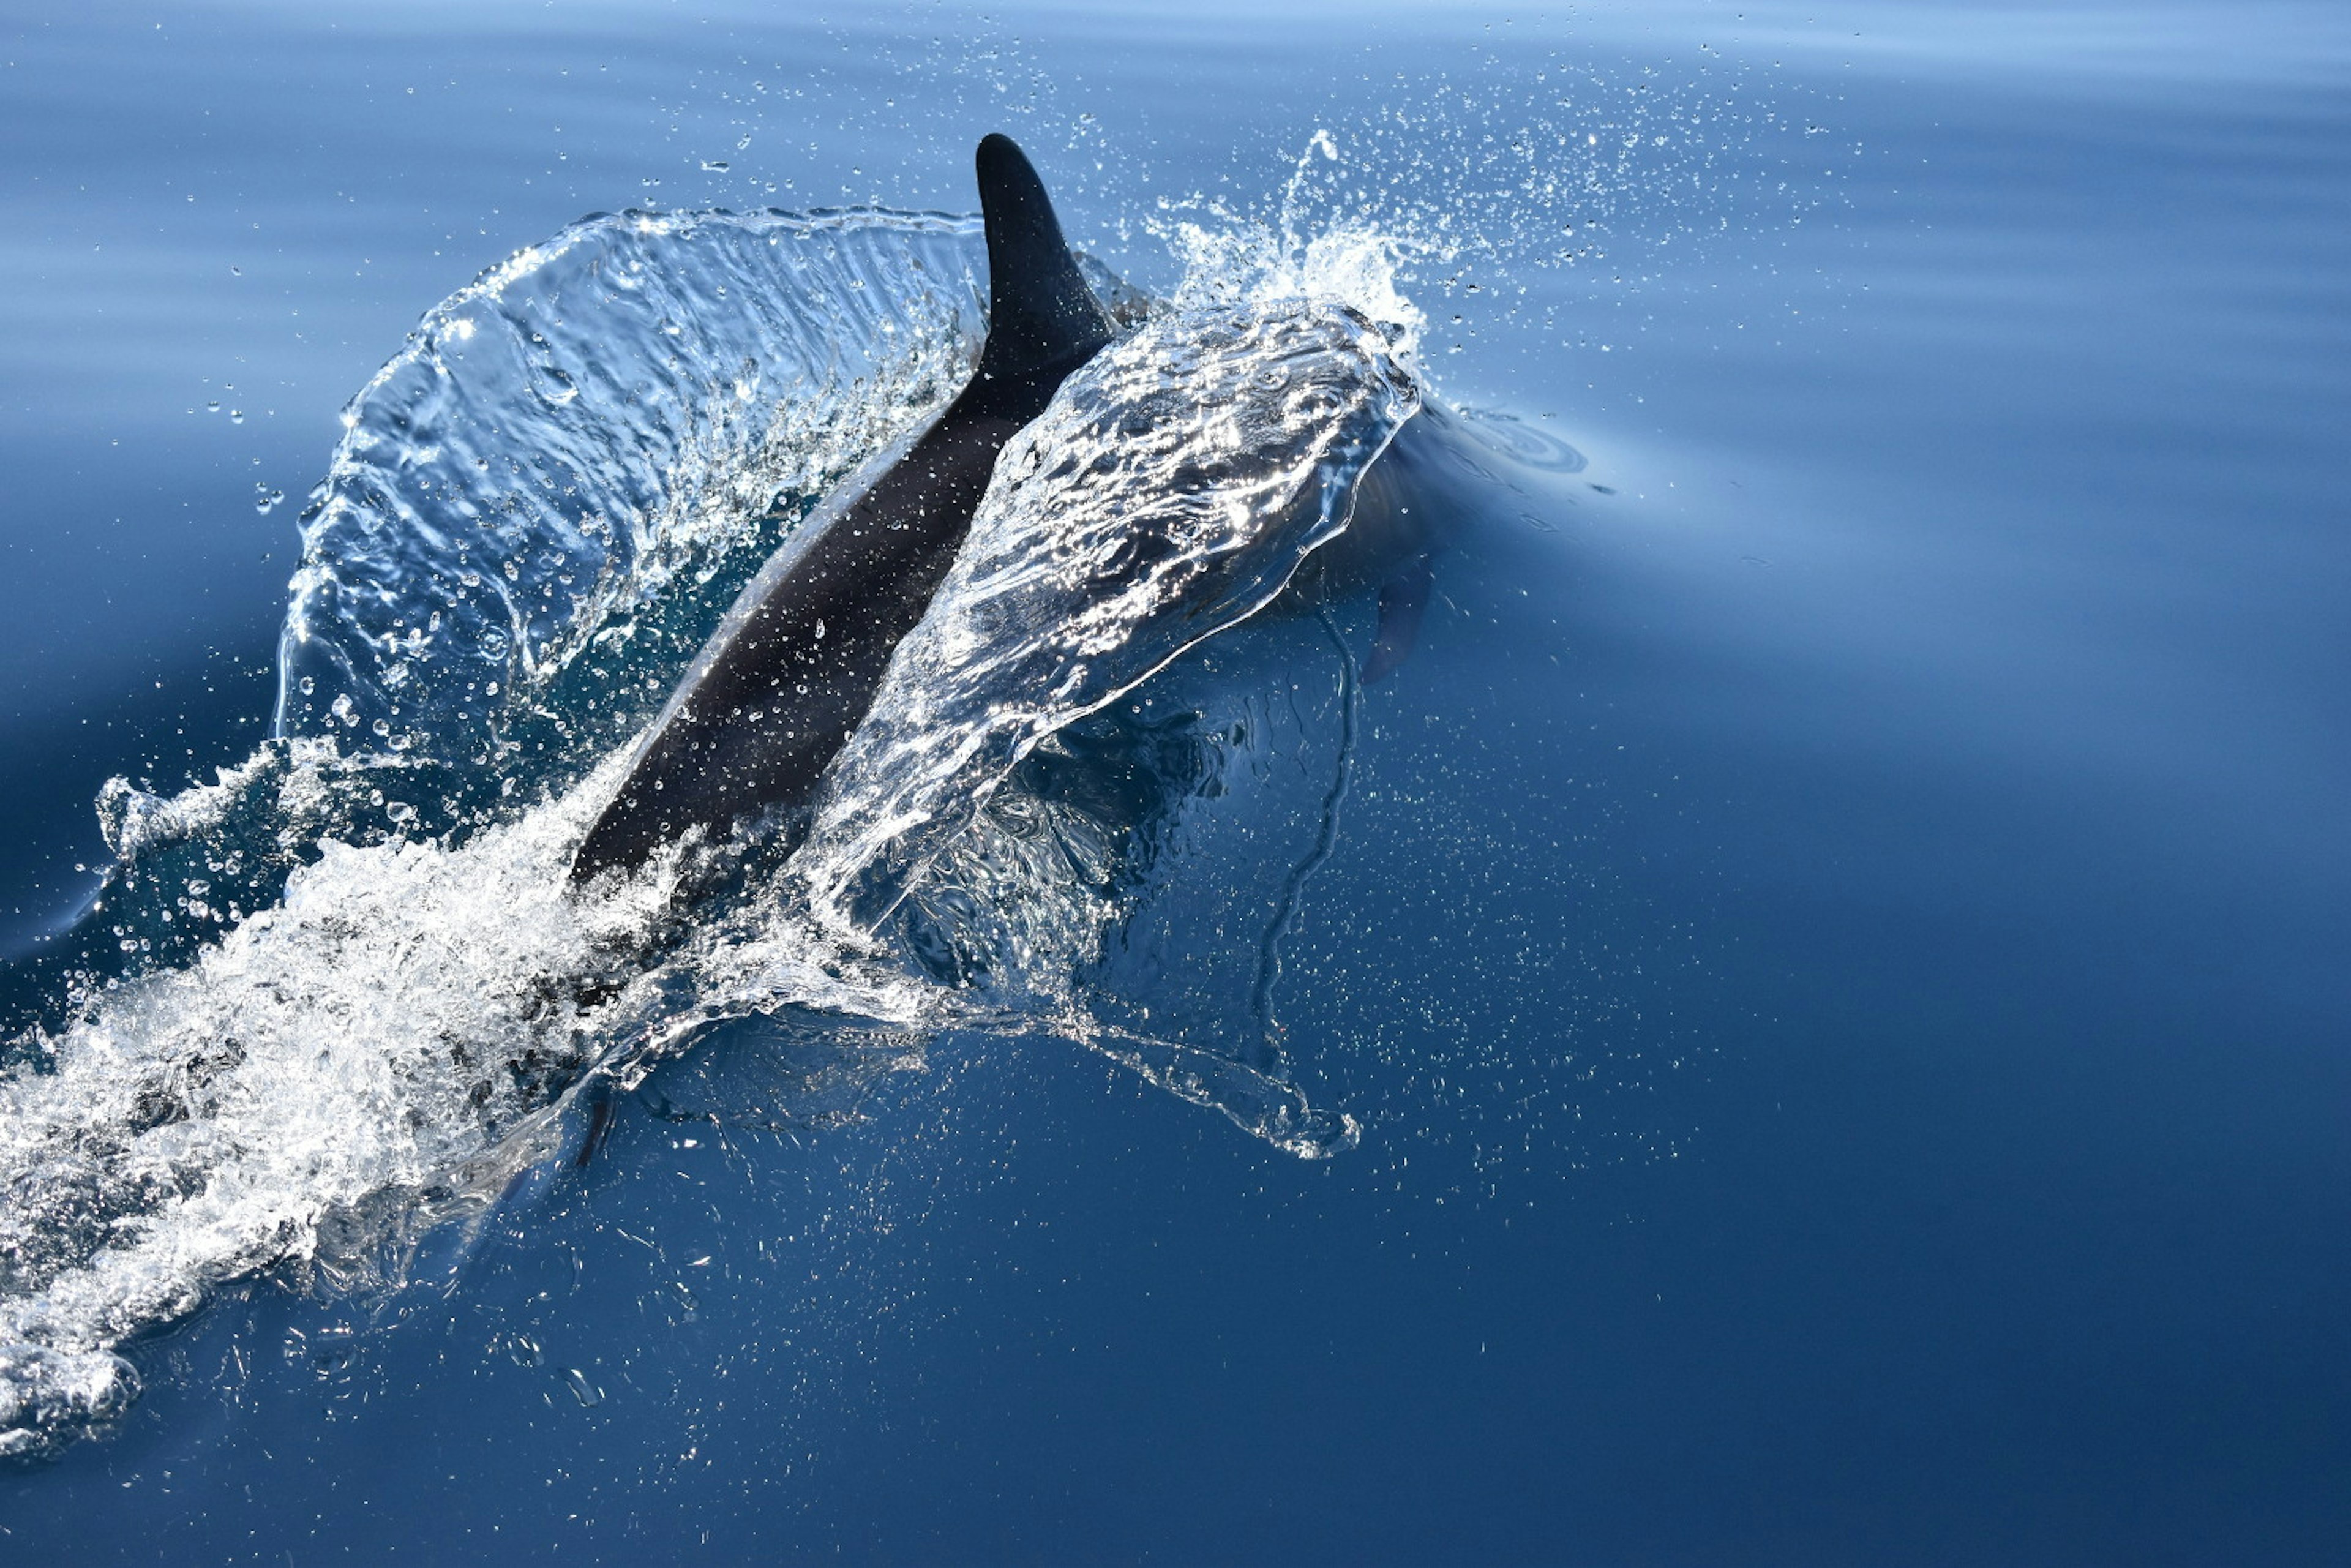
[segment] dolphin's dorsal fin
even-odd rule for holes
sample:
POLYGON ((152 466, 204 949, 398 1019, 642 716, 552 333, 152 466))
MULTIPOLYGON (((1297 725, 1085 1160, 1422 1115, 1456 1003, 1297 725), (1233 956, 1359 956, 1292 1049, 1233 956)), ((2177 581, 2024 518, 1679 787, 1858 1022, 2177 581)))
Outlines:
POLYGON ((989 329, 977 369, 983 378, 1010 378, 1092 354, 1110 340, 1112 327, 1069 251, 1042 182, 1017 143, 1002 134, 990 134, 977 145, 976 166, 986 230, 991 296, 989 329))

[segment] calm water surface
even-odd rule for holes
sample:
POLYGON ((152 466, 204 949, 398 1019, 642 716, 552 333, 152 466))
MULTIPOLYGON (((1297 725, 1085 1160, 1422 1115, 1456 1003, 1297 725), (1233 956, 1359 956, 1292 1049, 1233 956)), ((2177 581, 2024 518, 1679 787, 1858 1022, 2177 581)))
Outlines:
POLYGON ((542 1165, 470 1244, 430 1238, 405 1290, 299 1293, 263 1278, 128 1348, 146 1388, 111 1431, 0 1476, 0 1542, 21 1562, 590 1561, 2323 1563, 2351 1556, 2351 747, 2342 701, 2350 628, 2351 31, 2332 6, 1584 7, 1551 18, 1465 7, 849 8, 819 22, 720 5, 16 7, 4 28, 0 393, 8 637, 0 642, 0 927, 20 1012, 55 983, 37 965, 109 860, 90 800, 114 773, 170 791, 246 758, 268 729, 296 515, 341 433, 337 413, 436 299, 588 211, 858 204, 967 211, 968 143, 1000 127, 1037 154, 1076 240, 1146 287, 1176 286, 1167 224, 1271 215, 1303 169, 1305 229, 1353 222, 1400 237, 1432 387, 1586 460, 1464 528, 1410 663, 1364 695, 1332 852, 1306 883, 1283 947, 1281 1016, 1304 1092, 1362 1123, 1360 1147, 1302 1162, 1071 1045, 957 1029, 841 1126, 747 1126, 757 1071, 696 1061, 623 1106, 595 1160, 542 1165))

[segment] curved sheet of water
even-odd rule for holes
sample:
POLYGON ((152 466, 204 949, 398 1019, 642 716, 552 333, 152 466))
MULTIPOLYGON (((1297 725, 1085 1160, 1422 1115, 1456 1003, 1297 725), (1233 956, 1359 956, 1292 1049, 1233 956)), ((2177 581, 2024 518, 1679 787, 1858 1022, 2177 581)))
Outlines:
POLYGON ((343 413, 345 432, 301 521, 304 548, 283 635, 278 732, 478 755, 551 695, 549 687, 590 647, 656 640, 668 621, 684 621, 672 641, 699 642, 693 608, 713 598, 712 581, 765 558, 783 521, 949 396, 967 372, 984 329, 985 249, 976 219, 854 211, 821 214, 632 214, 587 219, 496 267, 434 308, 343 413))
POLYGON ((963 828, 989 789, 1044 737, 1113 701, 1198 641, 1264 608, 1288 583, 1301 560, 1345 525, 1355 480, 1419 407, 1419 392, 1375 327, 1335 302, 1301 302, 1180 312, 1147 325, 1071 378, 1046 414, 1007 446, 964 549, 925 622, 899 646, 870 715, 835 761, 813 831, 795 866, 820 915, 834 925, 874 924, 894 906, 907 877, 963 828))

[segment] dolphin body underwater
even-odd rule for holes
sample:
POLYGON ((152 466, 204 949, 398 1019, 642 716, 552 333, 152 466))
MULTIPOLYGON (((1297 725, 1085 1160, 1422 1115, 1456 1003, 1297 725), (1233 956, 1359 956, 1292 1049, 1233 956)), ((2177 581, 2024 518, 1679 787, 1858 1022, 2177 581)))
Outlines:
MULTIPOLYGON (((989 271, 988 332, 970 382, 925 429, 843 483, 799 527, 740 594, 642 740, 623 782, 576 851, 569 879, 578 887, 610 871, 634 871, 664 846, 699 828, 716 840, 747 821, 801 811, 814 800, 826 768, 866 714, 898 643, 920 622, 962 546, 1005 444, 1044 412, 1060 386, 1113 340, 1115 329, 1068 247, 1040 178, 1016 142, 994 133, 979 142, 975 158, 989 271)), ((1456 417, 1426 402, 1360 481, 1347 528, 1311 555, 1285 597, 1299 604, 1380 587, 1380 623, 1363 675, 1376 682, 1409 653, 1431 587, 1430 562, 1444 547, 1458 462, 1446 462, 1456 417)))

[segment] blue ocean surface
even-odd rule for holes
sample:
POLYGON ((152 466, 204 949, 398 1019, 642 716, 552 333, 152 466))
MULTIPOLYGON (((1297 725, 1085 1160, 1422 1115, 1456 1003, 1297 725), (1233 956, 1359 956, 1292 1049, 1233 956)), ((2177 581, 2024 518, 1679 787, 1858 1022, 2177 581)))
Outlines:
POLYGON ((0 1563, 559 1562, 2314 1564, 2351 1559, 2351 20, 2325 4, 1234 5, 282 5, 13 6, 0 33, 0 1563), (574 895, 569 853, 726 603, 821 497, 952 394, 987 328, 971 146, 998 130, 1029 149, 1122 337, 1008 452, 967 548, 795 841, 745 846, 717 891, 673 905, 674 862, 574 895), (1351 509, 1415 439, 1444 471, 1426 606, 1401 664, 1379 579, 1340 571, 1351 509))

